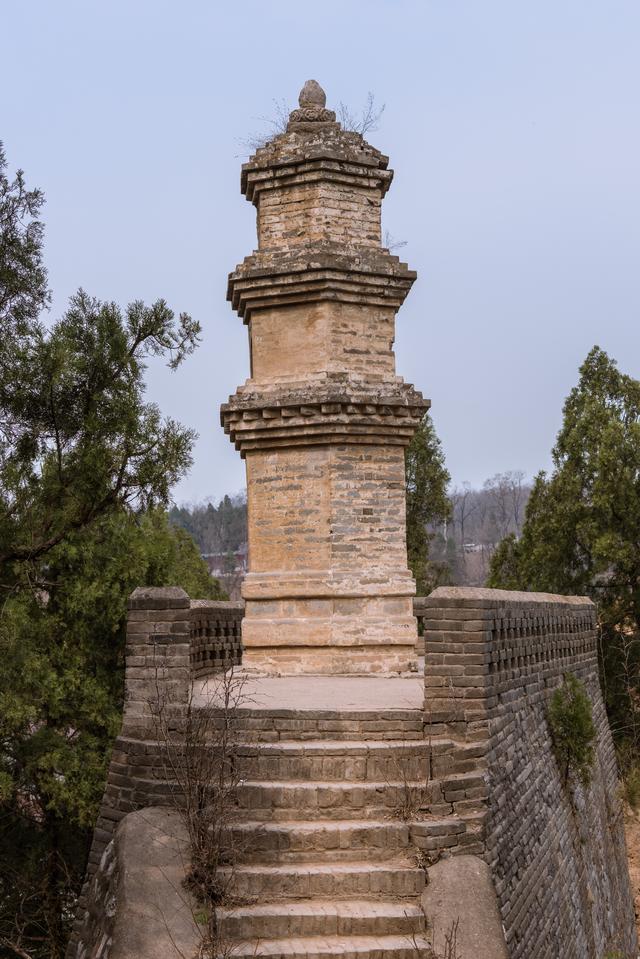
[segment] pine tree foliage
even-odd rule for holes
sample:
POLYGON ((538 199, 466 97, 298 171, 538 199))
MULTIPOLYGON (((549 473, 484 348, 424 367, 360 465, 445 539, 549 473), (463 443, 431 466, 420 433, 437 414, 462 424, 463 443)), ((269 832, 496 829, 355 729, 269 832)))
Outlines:
POLYGON ((216 506, 210 502, 193 505, 174 506, 169 513, 171 522, 187 531, 193 538, 203 554, 233 554, 247 544, 247 508, 246 495, 242 493, 234 496, 225 495, 216 506))
POLYGON ((0 329, 3 351, 10 350, 20 336, 28 335, 43 310, 51 302, 47 281, 47 273, 42 261, 43 226, 38 216, 44 203, 44 196, 39 189, 27 190, 23 170, 18 170, 14 178, 9 179, 3 146, 0 141, 0 329))
POLYGON ((550 700, 547 715, 554 751, 565 782, 569 780, 570 773, 573 773, 585 788, 590 785, 595 753, 594 744, 596 737, 596 732, 591 701, 584 683, 572 673, 566 673, 562 685, 555 690, 550 700))
POLYGON ((9 180, 4 154, 0 153, 0 576, 0 955, 27 955, 35 959, 61 959, 83 873, 89 836, 104 783, 107 756, 119 724, 122 701, 122 668, 126 599, 134 586, 177 584, 202 597, 220 595, 190 537, 169 525, 165 511, 172 486, 189 469, 194 432, 162 416, 158 407, 145 401, 145 366, 150 357, 162 358, 174 369, 196 348, 200 326, 184 313, 177 318, 162 299, 149 306, 137 301, 123 309, 78 292, 62 317, 46 325, 40 319, 50 300, 42 254, 41 192, 27 189, 22 172, 9 180))
POLYGON ((429 559, 429 547, 434 535, 429 528, 442 523, 450 516, 451 508, 446 492, 450 477, 445 465, 444 453, 428 412, 424 417, 406 452, 405 462, 407 546, 409 566, 414 576, 418 595, 426 595, 447 576, 445 564, 437 564, 429 559))
POLYGON ((588 595, 597 603, 602 645, 604 688, 610 718, 618 739, 629 738, 640 751, 640 503, 640 381, 621 372, 614 361, 601 349, 594 346, 581 367, 579 381, 565 402, 563 423, 553 450, 553 471, 537 475, 527 507, 521 539, 505 538, 493 556, 488 586, 588 595))

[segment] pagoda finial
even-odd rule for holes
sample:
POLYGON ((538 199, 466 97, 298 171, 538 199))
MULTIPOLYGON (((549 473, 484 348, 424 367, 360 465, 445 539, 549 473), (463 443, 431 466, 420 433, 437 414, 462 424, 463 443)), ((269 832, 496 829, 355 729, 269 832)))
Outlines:
POLYGON ((315 130, 317 124, 335 123, 336 116, 333 111, 326 109, 326 95, 320 84, 315 80, 311 79, 306 81, 300 92, 298 100, 300 107, 292 111, 289 118, 288 131, 294 131, 315 130))
POLYGON ((298 100, 300 108, 316 108, 323 109, 326 105, 326 95, 319 83, 316 80, 312 79, 306 81, 300 92, 298 100))

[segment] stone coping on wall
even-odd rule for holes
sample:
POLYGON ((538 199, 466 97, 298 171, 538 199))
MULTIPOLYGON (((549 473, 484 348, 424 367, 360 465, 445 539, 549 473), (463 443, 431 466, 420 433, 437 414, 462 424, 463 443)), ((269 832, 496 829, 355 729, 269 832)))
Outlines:
POLYGON ((138 587, 131 594, 128 601, 128 610, 160 610, 189 608, 191 601, 187 593, 181 587, 138 587))
POLYGON ((440 586, 436 588, 424 601, 428 607, 441 607, 471 606, 483 609, 493 609, 505 606, 513 607, 519 604, 540 604, 567 607, 590 607, 595 609, 593 602, 588 596, 572 596, 548 593, 496 589, 481 587, 440 586))
POLYGON ((242 612, 244 608, 243 602, 202 599, 193 599, 189 601, 191 610, 204 610, 209 609, 213 611, 219 611, 242 612))

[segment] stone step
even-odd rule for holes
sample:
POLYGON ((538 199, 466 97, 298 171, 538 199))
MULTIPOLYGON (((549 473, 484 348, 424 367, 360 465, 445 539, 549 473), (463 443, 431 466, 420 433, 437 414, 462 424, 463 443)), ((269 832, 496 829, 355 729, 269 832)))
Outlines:
MULTIPOLYGON (((234 735, 245 736, 250 742, 274 742, 282 740, 317 740, 329 737, 333 740, 369 740, 383 741, 403 739, 423 740, 424 736, 424 718, 422 710, 416 709, 366 710, 355 709, 337 710, 240 708, 234 711, 233 722, 234 735)), ((211 715, 211 723, 223 722, 222 718, 218 719, 219 710, 203 710, 211 715)))
POLYGON ((413 898, 421 896, 426 884, 426 875, 423 869, 408 859, 379 863, 368 861, 341 863, 304 862, 286 865, 242 865, 232 870, 231 886, 232 894, 242 900, 272 901, 278 899, 310 898, 323 899, 341 899, 355 897, 400 897, 413 898))
POLYGON ((355 819, 397 818, 408 819, 417 814, 426 801, 429 786, 424 782, 347 782, 330 781, 322 782, 288 781, 274 782, 245 780, 238 786, 236 800, 239 814, 250 814, 252 819, 268 821, 308 819, 355 819))
POLYGON ((253 938, 258 939, 275 939, 287 937, 416 935, 424 932, 426 926, 424 912, 418 904, 399 901, 344 900, 339 902, 285 901, 218 910, 220 932, 223 939, 253 938))
POLYGON ((406 823, 393 821, 384 822, 372 820, 334 820, 330 821, 239 822, 231 826, 236 863, 264 862, 284 863, 314 859, 321 861, 376 860, 381 861, 396 858, 401 851, 406 851, 409 845, 409 829, 406 823))
POLYGON ((237 765, 240 774, 252 780, 266 780, 270 781, 295 780, 324 781, 332 780, 367 781, 382 781, 404 779, 425 781, 429 774, 429 744, 425 741, 406 741, 402 740, 370 741, 332 740, 282 741, 271 743, 241 743, 236 747, 237 765))
POLYGON ((429 939, 423 935, 412 936, 355 936, 309 937, 263 940, 244 940, 233 943, 232 956, 236 959, 253 959, 257 956, 273 959, 326 959, 326 957, 342 957, 342 959, 434 959, 429 939))

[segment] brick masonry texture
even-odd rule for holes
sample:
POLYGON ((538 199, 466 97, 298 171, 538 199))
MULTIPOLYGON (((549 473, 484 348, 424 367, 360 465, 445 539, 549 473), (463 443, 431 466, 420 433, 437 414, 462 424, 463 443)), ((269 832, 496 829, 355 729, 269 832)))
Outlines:
POLYGON ((166 780, 166 769, 150 706, 160 698, 167 703, 167 711, 177 730, 187 707, 192 681, 239 663, 242 659, 241 622, 244 610, 243 604, 190 599, 181 588, 135 589, 129 600, 127 630, 124 713, 121 732, 114 745, 104 795, 94 833, 78 915, 67 953, 68 959, 102 959, 108 955, 110 925, 102 915, 104 904, 108 899, 112 872, 116 867, 111 844, 117 824, 130 812, 150 806, 168 804, 171 788, 166 780))
POLYGON ((221 408, 222 425, 246 461, 248 509, 249 569, 242 591, 247 604, 243 632, 246 665, 267 674, 330 673, 402 673, 416 667, 416 625, 410 600, 416 588, 407 568, 404 489, 404 451, 429 403, 395 373, 395 317, 416 275, 381 245, 381 202, 392 180, 387 158, 356 133, 343 130, 331 110, 313 104, 292 113, 287 129, 263 147, 242 167, 241 190, 257 209, 258 249, 230 274, 228 298, 250 329, 251 377, 221 408))
MULTIPOLYGON (((485 856, 491 867, 511 959, 600 959, 609 955, 635 959, 638 949, 629 881, 615 758, 598 679, 595 606, 586 598, 465 588, 438 588, 426 601, 425 717, 429 736, 450 736, 459 746, 449 768, 453 781, 469 771, 467 746, 475 748, 475 767, 479 777, 478 797, 487 810, 485 856), (549 699, 569 671, 584 681, 591 699, 597 731, 596 759, 591 787, 567 789, 554 757, 546 715, 549 699)), ((468 795, 450 793, 454 813, 468 807, 468 795)))
MULTIPOLYGON (((242 781, 237 800, 239 834, 250 838, 251 860, 242 866, 238 880, 241 894, 259 898, 255 909, 246 909, 243 938, 285 925, 283 899, 311 900, 300 913, 323 936, 326 899, 358 896, 362 928, 393 930, 398 899, 420 895, 423 887, 411 858, 420 849, 427 864, 449 856, 479 856, 489 863, 510 959, 605 959, 636 959, 637 951, 613 749, 598 685, 594 606, 583 598, 443 587, 414 605, 426 628, 425 708, 330 710, 248 705, 238 710, 233 724, 243 738, 236 757, 242 781), (546 721, 547 702, 567 671, 576 673, 588 687, 598 731, 597 756, 590 788, 568 791, 557 768, 546 721), (410 788, 414 792, 412 819, 399 822, 397 812, 410 788), (362 903, 384 892, 388 898, 382 918, 362 903)), ((137 590, 130 600, 124 729, 114 748, 105 795, 95 835, 82 907, 68 957, 108 956, 117 862, 111 844, 116 826, 131 810, 170 804, 170 789, 149 711, 149 699, 170 696, 177 729, 185 713, 203 634, 221 646, 209 659, 216 669, 229 655, 229 635, 238 637, 241 605, 190 602, 181 590, 137 590)), ((376 955, 392 955, 392 942, 379 940, 376 955)), ((460 889, 459 912, 464 921, 464 890, 460 889)), ((497 956, 502 935, 494 931, 497 956)))

